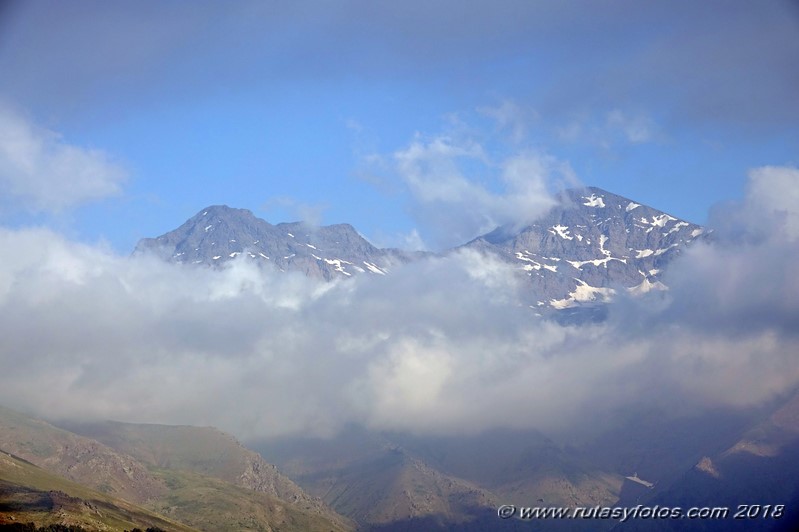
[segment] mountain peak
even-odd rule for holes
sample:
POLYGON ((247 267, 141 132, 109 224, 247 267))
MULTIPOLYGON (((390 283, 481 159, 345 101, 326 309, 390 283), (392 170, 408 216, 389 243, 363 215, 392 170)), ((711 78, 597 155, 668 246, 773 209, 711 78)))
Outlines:
POLYGON ((141 239, 133 253, 154 253, 172 262, 192 264, 202 264, 215 267, 240 257, 265 267, 275 267, 281 271, 298 271, 310 276, 329 280, 339 277, 349 277, 363 273, 384 275, 393 264, 409 260, 407 255, 399 251, 378 249, 368 242, 349 223, 316 227, 303 222, 291 222, 274 225, 257 217, 250 210, 233 208, 225 205, 213 205, 203 209, 176 229, 155 238, 141 239))
POLYGON ((204 220, 219 219, 258 219, 251 211, 247 209, 231 207, 227 205, 222 204, 218 205, 211 205, 201 210, 186 222, 199 222, 204 220))
POLYGON ((666 288, 659 276, 666 266, 688 244, 704 233, 699 226, 597 187, 582 187, 564 190, 558 197, 558 204, 531 224, 520 229, 505 225, 465 245, 497 256, 524 271, 530 282, 531 295, 536 298, 536 307, 561 309, 595 304, 609 299, 623 289, 635 294, 666 288))

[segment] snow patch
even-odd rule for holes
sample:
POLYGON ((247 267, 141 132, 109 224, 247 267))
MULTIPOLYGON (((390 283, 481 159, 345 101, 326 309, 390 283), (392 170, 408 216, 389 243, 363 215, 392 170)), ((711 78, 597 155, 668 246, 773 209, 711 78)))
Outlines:
POLYGON ((366 261, 363 261, 363 263, 367 268, 370 271, 377 274, 384 275, 385 275, 385 271, 384 271, 375 265, 366 261))
POLYGON ((574 238, 569 235, 569 230, 568 226, 556 225, 549 229, 549 232, 553 234, 553 235, 557 234, 559 236, 564 239, 571 240, 574 238))
POLYGON ((641 206, 641 205, 634 202, 630 202, 625 208, 625 212, 629 212, 635 209, 636 208, 641 206))
POLYGON ((347 272, 344 268, 343 264, 347 264, 352 265, 351 262, 340 259, 330 259, 324 258, 323 260, 328 264, 334 266, 334 270, 351 277, 351 273, 347 272))
POLYGON ((615 290, 611 288, 595 287, 589 285, 578 278, 574 278, 578 283, 574 290, 568 294, 567 298, 559 300, 551 299, 550 304, 553 308, 560 309, 568 308, 580 302, 588 302, 597 300, 598 298, 603 301, 607 301, 615 294, 615 290))
POLYGON ((668 232, 664 233, 663 232, 663 236, 667 236, 667 235, 678 231, 683 227, 689 226, 690 224, 686 222, 682 221, 680 221, 675 224, 668 232))
POLYGON ((565 260, 575 268, 580 269, 586 264, 592 264, 595 266, 599 266, 601 265, 607 268, 608 261, 615 260, 626 264, 626 259, 621 259, 613 257, 607 256, 602 259, 595 259, 583 261, 575 261, 565 260))
POLYGON ((600 236, 600 250, 605 257, 610 257, 612 253, 608 250, 604 249, 604 245, 609 239, 608 237, 603 234, 601 235, 600 236))
POLYGON ((582 205, 586 206, 593 207, 605 208, 605 204, 602 196, 599 196, 595 194, 591 194, 591 196, 587 197, 582 197, 582 199, 588 200, 582 205))
MULTIPOLYGON (((538 270, 545 269, 553 272, 557 272, 557 266, 550 265, 544 264, 529 257, 524 255, 522 252, 517 252, 516 255, 517 259, 532 263, 528 265, 524 265, 522 269, 526 271, 538 270)), ((548 259, 545 257, 541 257, 548 260, 555 260, 553 259, 548 259)), ((526 254, 530 252, 525 251, 526 254)))
POLYGON ((645 278, 640 284, 626 289, 628 292, 634 295, 641 295, 649 292, 653 290, 664 291, 669 289, 662 283, 660 281, 650 282, 648 278, 645 278))
POLYGON ((648 231, 650 231, 654 227, 658 227, 663 228, 670 221, 676 221, 677 219, 668 215, 664 213, 659 215, 653 215, 651 223, 647 218, 643 217, 639 219, 640 223, 647 225, 651 225, 648 231))
POLYGON ((666 252, 670 249, 679 246, 677 245, 679 244, 675 243, 668 246, 668 247, 656 250, 654 253, 655 256, 658 256, 666 252))

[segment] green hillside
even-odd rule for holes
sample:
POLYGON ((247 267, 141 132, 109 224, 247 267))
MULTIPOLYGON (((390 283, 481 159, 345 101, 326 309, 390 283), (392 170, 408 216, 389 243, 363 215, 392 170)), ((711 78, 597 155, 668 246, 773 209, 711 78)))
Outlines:
POLYGON ((86 487, 49 472, 13 455, 0 451, 0 524, 25 523, 33 522, 38 526, 57 524, 69 526, 80 526, 88 530, 121 531, 134 529, 159 528, 166 531, 190 531, 195 529, 159 515, 152 511, 86 487))
POLYGON ((196 530, 321 531, 342 531, 354 529, 354 525, 308 494, 255 453, 243 447, 231 436, 212 428, 181 427, 108 423, 95 426, 96 432, 112 445, 0 407, 0 448, 3 460, 0 470, 0 524, 21 523, 79 525, 89 530, 119 530, 154 527, 166 530, 196 530))

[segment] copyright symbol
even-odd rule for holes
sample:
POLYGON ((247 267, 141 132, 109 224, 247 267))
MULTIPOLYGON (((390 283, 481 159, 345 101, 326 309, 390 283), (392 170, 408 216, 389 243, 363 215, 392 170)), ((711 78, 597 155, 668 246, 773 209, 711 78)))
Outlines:
POLYGON ((513 505, 503 505, 498 508, 498 516, 502 519, 507 519, 513 517, 516 512, 516 507, 513 505))

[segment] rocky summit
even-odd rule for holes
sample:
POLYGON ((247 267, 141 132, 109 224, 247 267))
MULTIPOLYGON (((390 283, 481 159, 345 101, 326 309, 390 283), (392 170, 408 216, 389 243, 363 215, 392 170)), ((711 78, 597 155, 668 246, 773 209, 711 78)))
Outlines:
POLYGON ((535 306, 563 309, 610 300, 619 289, 641 294, 654 289, 666 289, 659 277, 669 262, 681 253, 684 247, 705 233, 703 228, 660 211, 595 187, 571 189, 559 194, 557 206, 535 222, 523 228, 501 227, 468 243, 464 246, 494 255, 526 272, 530 280, 532 292, 537 299, 535 306))
POLYGON ((241 256, 275 267, 282 271, 299 271, 309 276, 329 280, 339 277, 349 277, 362 273, 384 275, 394 266, 412 260, 415 254, 393 249, 381 249, 372 245, 348 223, 317 227, 301 222, 272 224, 255 216, 248 210, 218 205, 205 208, 176 229, 156 238, 145 238, 138 243, 134 253, 153 252, 172 262, 217 266, 241 256))

